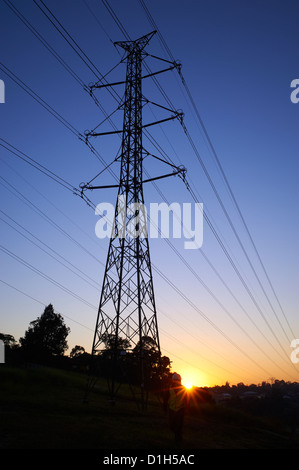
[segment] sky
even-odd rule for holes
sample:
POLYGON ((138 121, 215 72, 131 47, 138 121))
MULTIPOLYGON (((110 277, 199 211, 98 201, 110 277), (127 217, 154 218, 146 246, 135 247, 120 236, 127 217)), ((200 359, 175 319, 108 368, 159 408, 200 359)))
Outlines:
MULTIPOLYGON (((195 204, 195 200, 204 205, 203 246, 192 250, 184 249, 184 238, 149 239, 161 350, 172 362, 172 369, 182 375, 183 382, 201 386, 244 383, 248 384, 271 380, 298 381, 299 364, 291 362, 291 341, 299 337, 298 296, 299 265, 298 252, 298 192, 299 105, 291 101, 291 81, 299 78, 297 45, 299 6, 297 1, 171 0, 156 1, 114 0, 108 3, 130 37, 136 39, 154 30, 142 5, 147 7, 172 55, 181 65, 186 88, 176 70, 157 75, 160 91, 151 79, 143 80, 143 93, 152 102, 183 111, 186 134, 177 119, 148 129, 159 145, 157 150, 145 135, 142 144, 149 151, 186 167, 190 191, 181 179, 175 176, 144 185, 145 204, 171 202, 195 204)), ((122 129, 122 111, 106 87, 95 91, 99 107, 82 86, 97 82, 99 72, 110 82, 125 80, 126 67, 122 53, 112 42, 125 40, 125 36, 101 0, 4 1, 0 2, 0 78, 5 84, 5 103, 0 104, 0 224, 1 229, 0 256, 0 331, 19 339, 50 302, 71 329, 68 339, 69 351, 76 345, 81 345, 90 353, 109 240, 99 239, 94 230, 99 217, 76 193, 67 189, 20 158, 22 152, 75 187, 92 179, 116 157, 121 142, 118 135, 92 138, 95 154, 77 135, 96 128, 110 112, 115 126, 122 129), (41 11, 45 4, 64 28, 64 38, 41 11), (63 60, 58 61, 34 34, 32 27, 63 60), (81 57, 74 51, 72 37, 80 48, 81 57), (96 74, 88 59, 97 67, 96 74)), ((87 194, 94 204, 116 201, 117 189, 101 189, 87 194)), ((151 177, 169 173, 169 166, 147 156, 143 166, 151 177)), ((142 122, 152 122, 169 116, 169 110, 146 104, 142 122)), ((150 54, 168 60, 169 56, 156 32, 145 50, 150 54)), ((143 62, 154 72, 165 68, 169 64, 148 56, 143 62)), ((113 177, 106 171, 94 180, 100 185, 115 184, 113 177)), ((106 121, 101 127, 102 131, 112 130, 106 121)), ((119 175, 119 163, 114 163, 112 169, 119 175)), ((113 89, 122 95, 123 85, 113 89)))

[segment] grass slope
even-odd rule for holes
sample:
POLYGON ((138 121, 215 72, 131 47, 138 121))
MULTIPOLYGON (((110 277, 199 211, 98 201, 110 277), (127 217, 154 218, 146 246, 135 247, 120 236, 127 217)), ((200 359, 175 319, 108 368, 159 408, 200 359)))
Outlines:
MULTIPOLYGON (((83 399, 86 377, 78 373, 45 368, 33 369, 14 369, 3 365, 0 370, 0 449, 144 449, 160 450, 176 448, 168 426, 168 422, 161 405, 156 397, 151 397, 146 411, 139 411, 129 389, 123 386, 120 390, 115 406, 109 404, 105 382, 98 382, 97 389, 92 393, 88 404, 83 404, 83 399)), ((287 449, 298 448, 298 440, 291 439, 287 432, 280 428, 278 423, 269 423, 258 418, 213 405, 202 405, 199 409, 193 410, 186 417, 183 443, 180 449, 287 449)))

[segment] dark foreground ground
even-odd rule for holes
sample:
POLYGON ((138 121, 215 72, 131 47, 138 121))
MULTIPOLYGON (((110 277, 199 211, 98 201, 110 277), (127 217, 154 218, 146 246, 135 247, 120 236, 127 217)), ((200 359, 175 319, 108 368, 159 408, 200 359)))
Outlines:
MULTIPOLYGON (((86 377, 78 373, 49 369, 13 369, 3 365, 0 369, 0 450, 11 449, 37 450, 42 449, 81 449, 85 450, 100 449, 142 449, 163 450, 176 448, 168 426, 167 418, 157 397, 151 397, 146 411, 138 409, 130 391, 124 387, 120 389, 119 396, 114 407, 109 404, 105 382, 99 382, 96 391, 92 393, 88 404, 83 404, 83 399, 86 377)), ((299 433, 292 434, 277 420, 267 420, 221 406, 203 404, 199 408, 191 410, 185 421, 184 440, 180 449, 249 449, 286 450, 299 449, 299 433)))

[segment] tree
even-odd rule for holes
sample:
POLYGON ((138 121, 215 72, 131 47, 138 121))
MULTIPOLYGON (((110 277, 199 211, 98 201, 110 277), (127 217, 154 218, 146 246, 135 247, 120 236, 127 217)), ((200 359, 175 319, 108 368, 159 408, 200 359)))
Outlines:
POLYGON ((118 336, 116 339, 116 335, 106 333, 102 335, 102 341, 104 342, 106 350, 109 351, 113 351, 115 350, 115 346, 117 347, 117 351, 124 351, 130 348, 132 346, 131 345, 128 339, 118 336))
POLYGON ((70 331, 70 330, 65 324, 61 315, 55 313, 52 304, 49 304, 45 309, 42 315, 30 323, 30 325, 23 338, 20 338, 20 343, 25 356, 29 360, 33 360, 37 362, 42 362, 51 358, 59 356, 63 356, 68 347, 66 339, 70 331))
POLYGON ((13 364, 17 363, 19 359, 19 355, 20 345, 18 344, 13 336, 9 334, 0 333, 0 340, 4 342, 5 348, 5 362, 8 364, 13 364))
POLYGON ((15 339, 12 335, 8 334, 0 333, 0 340, 2 340, 5 345, 10 348, 16 347, 16 343, 17 344, 15 339))
POLYGON ((85 351, 84 347, 76 345, 71 351, 70 354, 70 358, 76 358, 80 356, 85 353, 85 351))
MULTIPOLYGON (((170 369, 171 361, 167 356, 163 356, 162 357, 157 344, 153 338, 149 336, 143 336, 141 340, 137 344, 133 350, 133 355, 136 359, 142 356, 143 362, 143 366, 144 378, 145 386, 149 389, 158 389, 161 379, 166 379, 170 373, 170 369)), ((139 373, 138 364, 135 359, 135 373, 139 373)), ((136 375, 135 380, 138 380, 138 375, 136 375)))

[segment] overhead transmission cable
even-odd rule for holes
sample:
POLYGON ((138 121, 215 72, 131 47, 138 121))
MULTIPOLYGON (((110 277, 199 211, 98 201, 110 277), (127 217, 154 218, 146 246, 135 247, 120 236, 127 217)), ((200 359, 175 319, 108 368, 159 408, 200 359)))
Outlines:
MULTIPOLYGON (((228 310, 208 286, 200 277, 198 273, 192 267, 188 262, 179 252, 171 242, 167 238, 163 237, 163 234, 158 227, 158 230, 161 236, 174 252, 180 260, 187 268, 193 276, 205 289, 221 308, 229 317, 240 329, 253 343, 270 361, 273 361, 273 357, 268 356, 264 350, 261 347, 258 342, 251 337, 248 332, 236 319, 228 310)), ((262 331, 254 321, 253 319, 239 302, 238 303, 246 315, 248 319, 255 327, 273 349, 277 353, 276 349, 272 342, 269 341, 262 331)), ((164 201, 169 204, 167 200, 157 186, 156 189, 160 194, 164 201)), ((218 277, 222 280, 222 278, 218 273, 218 277)), ((156 186, 155 181, 153 184, 156 186)), ((279 356, 284 359, 281 355, 279 356)))
POLYGON ((84 89, 85 85, 81 78, 77 74, 66 62, 53 48, 25 17, 12 3, 10 0, 3 0, 4 2, 36 37, 48 50, 61 64, 73 77, 84 89))
MULTIPOLYGON (((37 299, 29 294, 20 289, 13 285, 7 282, 2 279, 0 279, 0 282, 14 290, 19 293, 31 299, 45 307, 49 304, 41 301, 42 300, 37 299)), ((81 327, 83 327, 89 330, 93 331, 92 329, 81 323, 75 320, 71 317, 56 311, 56 313, 61 315, 62 317, 67 318, 73 322, 77 324, 81 327)))
MULTIPOLYGON (((250 264, 261 287, 279 323, 281 328, 285 335, 288 342, 290 341, 283 326, 278 318, 257 274, 247 254, 243 244, 241 241, 224 205, 222 200, 212 180, 192 138, 184 122, 181 122, 184 131, 195 154, 202 167, 207 178, 228 221, 247 259, 250 264)), ((288 359, 288 356, 284 348, 276 334, 266 318, 254 297, 250 291, 239 271, 222 243, 221 246, 246 290, 249 294, 251 299, 269 328, 274 337, 278 343, 284 354, 288 359)), ((108 10, 112 17, 127 40, 130 40, 130 36, 115 13, 112 7, 108 5, 106 1, 102 0, 102 2, 108 10)), ((168 105, 174 110, 174 107, 160 85, 158 86, 164 97, 166 97, 168 105)), ((219 242, 220 239, 210 224, 211 229, 219 242)), ((171 59, 175 60, 172 55, 171 59)), ((154 77, 157 81, 156 77, 154 77)))
MULTIPOLYGON (((66 62, 48 42, 12 3, 8 0, 4 0, 7 5, 25 25, 47 49, 63 66, 67 71, 92 98, 94 99, 95 103, 101 110, 110 123, 113 124, 110 118, 100 103, 92 93, 91 95, 89 89, 78 75, 66 62)), ((55 117, 59 120, 81 140, 87 144, 91 151, 102 163, 104 165, 106 164, 104 160, 96 149, 92 146, 90 142, 86 141, 85 136, 80 132, 50 106, 35 93, 3 64, 6 70, 2 69, 9 77, 42 105, 55 117)), ((83 59, 78 50, 74 49, 82 60, 83 59)), ((115 174, 111 173, 114 178, 116 179, 115 174)), ((59 28, 55 26, 57 30, 59 28)), ((106 78, 103 75, 102 78, 106 78)), ((72 47, 75 48, 74 44, 72 47)), ((97 74, 97 78, 99 78, 97 74)))
MULTIPOLYGON (((19 86, 35 100, 45 109, 53 116, 82 141, 85 142, 85 138, 82 133, 78 130, 71 124, 59 113, 28 86, 18 77, 3 64, 0 61, 0 69, 19 86)), ((96 149, 89 143, 88 145, 92 152, 104 166, 106 166, 106 162, 96 149)), ((112 172, 112 176, 116 179, 116 175, 112 172)))
MULTIPOLYGON (((168 283, 168 285, 174 289, 176 293, 182 297, 189 305, 213 327, 219 333, 232 345, 240 352, 241 352, 258 367, 265 371, 266 370, 244 351, 221 329, 211 320, 181 291, 168 277, 168 276, 161 272, 159 268, 152 263, 153 268, 164 281, 168 283)), ((266 353, 262 351, 272 362, 274 360, 268 357, 266 353)), ((245 334, 247 333, 242 329, 245 334)), ((251 340, 249 335, 247 334, 251 340)), ((92 202, 91 205, 92 208, 92 202)), ((288 363, 289 365, 289 360, 288 363)))
POLYGON ((79 190, 72 185, 63 178, 59 176, 26 154, 7 142, 7 141, 0 137, 0 145, 7 150, 22 160, 42 173, 46 176, 52 179, 59 184, 69 191, 76 194, 79 190))
MULTIPOLYGON (((36 298, 13 285, 7 282, 0 278, 0 282, 8 287, 13 290, 34 301, 38 303, 44 307, 46 307, 48 303, 42 301, 36 298)), ((242 380, 242 377, 234 372, 224 368, 218 363, 212 361, 208 358, 204 358, 198 354, 198 352, 193 350, 198 357, 202 360, 203 359, 211 363, 216 367, 224 371, 225 372, 237 377, 242 380)), ((55 309, 55 312, 63 317, 92 332, 95 330, 69 316, 55 309)), ((195 366, 179 356, 170 351, 164 349, 164 351, 180 360, 182 362, 190 365, 194 368, 199 370, 202 372, 200 368, 195 366)), ((174 337, 167 332, 163 331, 163 335, 170 337, 176 341, 178 341, 178 339, 174 337)), ((216 374, 210 374, 213 376, 217 378, 216 374)))
MULTIPOLYGON (((288 335, 287 335, 285 330, 263 286, 258 275, 249 258, 243 244, 240 239, 235 229, 218 193, 206 168, 189 133, 185 124, 181 122, 185 133, 193 149, 195 154, 201 165, 207 177, 218 200, 224 212, 235 235, 247 259, 264 294, 282 330, 286 337, 287 341, 289 341, 288 335)), ((271 331, 274 336, 278 341, 281 348, 284 352, 286 354, 281 344, 273 330, 263 314, 261 313, 260 308, 259 310, 271 331)), ((173 56, 170 52, 169 48, 166 48, 166 50, 172 60, 174 60, 173 56)), ((158 31, 157 25, 152 21, 151 22, 152 26, 158 31)), ((185 83, 179 68, 179 73, 181 76, 184 85, 185 83)), ((162 42, 165 48, 165 40, 163 40, 162 42)), ((141 1, 143 7, 145 2, 141 1)), ((161 40, 161 34, 159 31, 159 36, 161 40)), ((147 9, 146 9, 148 17, 149 13, 147 9)), ((193 106, 195 106, 194 99, 193 101, 193 106)), ((209 140, 210 145, 212 145, 210 139, 209 140)), ((235 203, 237 204, 235 198, 234 196, 235 203)), ((213 149, 215 153, 215 149, 213 148, 213 149)), ((245 224, 245 220, 243 219, 243 220, 245 224)), ((257 303, 254 301, 255 305, 257 303)), ((227 178, 226 180, 228 185, 227 178)), ((218 156, 217 159, 219 161, 218 156)), ((198 115, 198 109, 197 112, 198 115)))
MULTIPOLYGON (((46 244, 36 237, 30 232, 5 213, 1 210, 0 210, 3 214, 20 227, 41 243, 48 248, 57 255, 61 257, 61 258, 72 266, 77 269, 73 264, 68 262, 65 258, 60 255, 54 250, 52 249, 46 244)), ((12 226, 6 221, 2 219, 1 220, 14 229, 30 241, 44 251, 45 251, 34 242, 27 237, 12 226)), ((215 296, 208 288, 203 282, 201 279, 197 279, 201 282, 211 295, 215 298, 215 296)), ((216 297, 216 300, 229 315, 230 315, 225 308, 219 301, 216 297)), ((98 284, 97 283, 84 273, 80 270, 78 270, 86 276, 92 281, 96 284, 98 284)), ((28 159, 35 162, 35 160, 34 160, 18 150, 21 154, 25 155, 28 159)), ((190 270, 194 275, 194 270, 187 264, 187 265, 190 270)), ((62 261, 56 260, 59 262, 69 269, 71 269, 63 263, 60 262, 62 261)), ((178 256, 182 259, 177 250, 175 250, 178 256)), ((39 166, 32 165, 39 170, 39 166)), ((186 264, 186 260, 183 260, 185 265, 186 264)), ((48 253, 46 254, 48 254, 53 257, 54 256, 48 253)), ((17 150, 14 146, 13 149, 17 150)), ((45 175, 49 176, 46 172, 45 175)), ((11 150, 6 147, 8 150, 11 150)), ((198 275, 195 276, 198 278, 198 275)), ((234 319, 235 323, 237 322, 234 319)), ((74 272, 72 269, 70 270, 74 272)), ((244 333, 244 329, 242 329, 243 331, 244 333)), ((65 188, 69 189, 68 187, 65 188)), ((4 141, 5 142, 7 143, 8 142, 4 141)), ((45 169, 45 167, 42 168, 45 169)), ((173 249, 175 249, 174 246, 173 249)), ((249 336, 248 333, 247 336, 249 336)), ((249 339, 251 339, 250 336, 249 339)))
POLYGON ((85 246, 80 243, 58 224, 43 211, 37 207, 38 206, 31 201, 20 191, 13 185, 7 181, 4 177, 0 176, 0 182, 7 190, 13 194, 24 203, 56 229, 65 236, 97 262, 103 266, 105 265, 88 250, 87 250, 85 246))
POLYGON ((95 306, 91 304, 80 296, 69 289, 34 266, 33 265, 17 255, 10 250, 6 248, 2 245, 0 245, 0 250, 20 263, 31 270, 32 271, 45 279, 75 298, 89 307, 96 310, 96 306, 95 306))
MULTIPOLYGON (((212 181, 210 176, 207 171, 205 166, 189 133, 185 125, 182 123, 184 130, 193 149, 202 166, 207 177, 225 214, 229 221, 231 226, 241 245, 244 248, 239 237, 236 232, 229 216, 225 208, 217 190, 212 181)), ((274 331, 270 325, 262 311, 251 293, 248 288, 245 282, 241 276, 230 256, 222 243, 221 246, 236 272, 257 308, 260 313, 267 324, 271 331, 281 348, 284 354, 286 353, 282 345, 274 331)), ((115 13, 112 7, 104 0, 102 2, 109 12, 123 34, 127 40, 130 40, 130 36, 115 13)), ((174 108, 171 102, 161 87, 158 84, 158 87, 167 101, 168 104, 173 110, 174 108)), ((213 229, 210 224, 212 230, 218 241, 220 240, 216 233, 213 229)), ((285 331, 280 322, 279 323, 286 335, 285 331)), ((173 55, 171 58, 175 63, 173 55)))
POLYGON ((1 213, 18 227, 31 236, 34 240, 30 238, 17 228, 12 225, 6 220, 1 217, 0 216, 0 220, 10 227, 42 251, 62 265, 69 270, 86 282, 92 287, 98 289, 98 283, 85 273, 79 268, 69 261, 63 256, 56 251, 38 237, 36 236, 30 231, 20 224, 6 213, 6 212, 0 209, 1 213), (40 247, 41 244, 45 248, 40 247), (38 243, 34 242, 35 239, 38 243), (65 262, 68 264, 66 266, 65 262))
MULTIPOLYGON (((221 247, 228 258, 234 269, 256 306, 275 337, 276 339, 276 336, 270 325, 255 300, 246 282, 241 275, 239 270, 237 266, 229 254, 227 249, 221 240, 217 232, 214 228, 208 215, 205 210, 204 216, 209 226, 221 247)), ((227 284, 223 279, 207 257, 202 251, 199 252, 203 255, 210 266, 237 302, 245 313, 249 319, 259 331, 270 345, 274 349, 274 345, 267 339, 262 331, 258 327, 255 323, 252 318, 245 310, 233 293, 227 284)), ((196 203, 197 199, 194 192, 190 186, 190 184, 187 184, 187 188, 192 196, 192 197, 196 203)), ((167 203, 167 200, 160 189, 157 186, 155 182, 151 183, 155 186, 156 190, 167 203)), ((190 272, 197 277, 198 277, 192 268, 190 268, 190 272)), ((283 349, 283 351, 288 362, 289 362, 288 356, 283 349)), ((186 264, 186 260, 185 261, 182 256, 180 260, 186 264)), ((171 248, 175 251, 178 251, 173 247, 171 248)), ((172 245, 167 239, 166 242, 172 245)))
MULTIPOLYGON (((26 229, 13 219, 9 216, 3 211, 1 210, 2 213, 17 225, 20 227, 41 243, 63 259, 77 269, 73 264, 68 262, 65 258, 60 255, 54 250, 51 249, 48 245, 41 241, 38 237, 34 236, 31 232, 26 229)), ((43 276, 44 278, 43 273, 39 272, 32 265, 28 265, 25 261, 17 257, 15 257, 15 259, 26 266, 30 269, 39 274, 43 276)), ((26 240, 27 239, 44 251, 49 255, 53 257, 52 255, 51 255, 40 247, 34 242, 27 237, 25 236, 26 240)), ((19 230, 17 230, 8 223, 4 219, 0 218, 5 223, 13 228, 19 233, 24 236, 19 230)), ((13 257, 14 256, 10 253, 5 252, 8 254, 13 257)), ((89 277, 95 284, 97 283, 88 276, 86 277, 89 277)), ((63 263, 64 267, 68 267, 64 265, 63 263)), ((83 274, 86 276, 85 272, 83 274)), ((81 270, 78 271, 82 272, 81 270)), ((51 282, 51 279, 47 279, 50 280, 51 282)), ((188 332, 186 329, 185 330, 188 332)))
POLYGON ((27 93, 42 106, 59 121, 69 130, 74 134, 79 137, 83 137, 77 129, 64 118, 51 106, 47 103, 36 93, 20 79, 7 67, 0 61, 0 69, 3 72, 27 93))
POLYGON ((114 43, 106 29, 103 25, 101 21, 100 21, 98 17, 95 13, 94 11, 90 6, 86 0, 82 0, 86 7, 89 11, 93 17, 104 33, 107 37, 108 39, 112 44, 114 47, 114 43))
MULTIPOLYGON (((53 13, 46 5, 43 0, 39 0, 38 4, 37 0, 33 0, 36 5, 42 12, 55 28, 59 33, 67 42, 74 51, 81 59, 93 74, 100 80, 104 79, 104 77, 99 70, 95 64, 91 61, 87 55, 78 44, 53 13)), ((116 99, 121 100, 120 96, 115 91, 113 88, 108 90, 112 96, 117 97, 116 99)))
MULTIPOLYGON (((38 241, 45 246, 54 253, 60 257, 65 261, 87 277, 96 285, 96 281, 95 281, 76 267, 71 263, 63 257, 60 255, 37 237, 30 232, 12 218, 7 214, 4 211, 0 210, 7 218, 13 222, 19 227, 20 227, 38 241)), ((44 250, 31 240, 14 227, 9 224, 8 222, 1 218, 0 219, 12 228, 22 235, 31 242, 47 253, 49 255, 53 257, 53 256, 44 250)), ((184 328, 187 333, 192 334, 185 328, 184 328)), ((42 211, 39 215, 43 215, 42 211)), ((62 263, 64 266, 68 268, 68 267, 63 264, 65 263, 62 263)), ((25 199, 30 202, 26 197, 25 199)), ((23 194, 19 192, 19 194, 21 194, 22 195, 23 194)), ((174 322, 172 318, 171 320, 174 322)))
MULTIPOLYGON (((252 245, 275 298, 287 324, 294 338, 295 337, 290 324, 279 300, 276 292, 257 248, 241 210, 232 189, 211 139, 204 124, 186 81, 180 69, 179 70, 179 74, 183 85, 189 98, 198 120, 220 171, 230 195, 232 199, 246 231, 252 245)), ((173 61, 175 60, 173 55, 162 35, 157 25, 143 0, 139 0, 143 8, 150 23, 156 30, 160 41, 169 58, 173 61)), ((272 305, 272 304, 261 283, 252 264, 246 254, 245 255, 252 269, 269 304, 287 339, 289 340, 284 328, 281 323, 272 305)))
MULTIPOLYGON (((42 3, 44 4, 43 1, 42 3)), ((35 1, 35 3, 36 3, 36 2, 35 1)))

